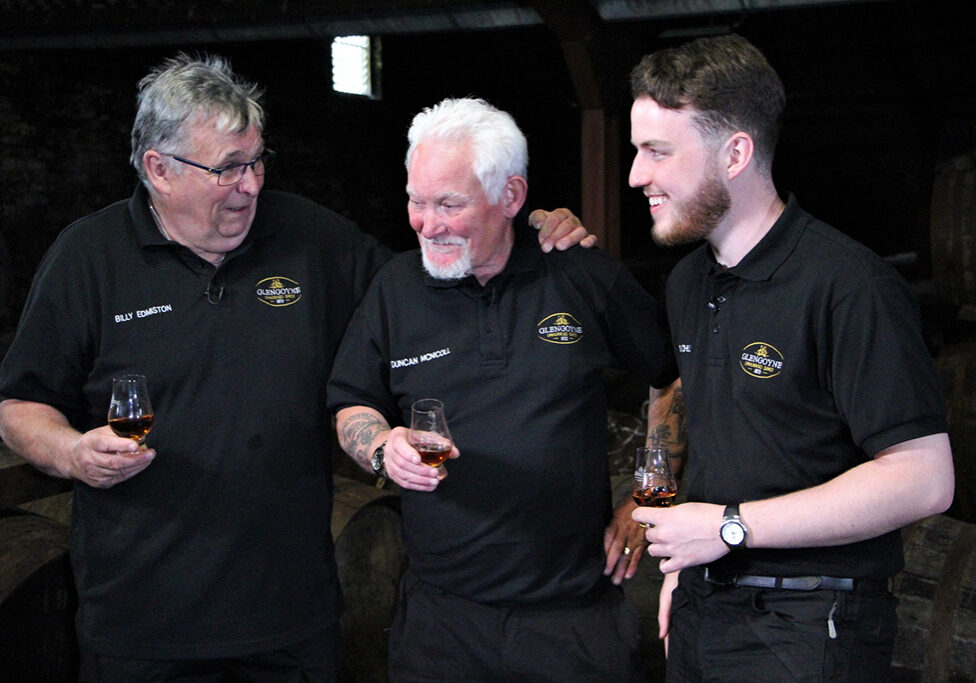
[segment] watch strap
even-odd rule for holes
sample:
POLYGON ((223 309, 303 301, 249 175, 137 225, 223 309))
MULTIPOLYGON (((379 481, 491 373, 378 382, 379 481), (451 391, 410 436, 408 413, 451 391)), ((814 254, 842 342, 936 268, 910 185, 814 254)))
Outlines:
POLYGON ((384 440, 373 452, 370 463, 374 473, 378 476, 385 477, 385 447, 387 442, 384 440))

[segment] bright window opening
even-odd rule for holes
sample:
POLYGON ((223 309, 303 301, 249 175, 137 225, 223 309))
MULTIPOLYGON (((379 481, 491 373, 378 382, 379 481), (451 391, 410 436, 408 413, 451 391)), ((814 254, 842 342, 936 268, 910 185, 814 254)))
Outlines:
POLYGON ((371 40, 369 36, 345 36, 334 39, 332 45, 332 61, 333 83, 334 90, 346 93, 374 97, 372 77, 371 40))

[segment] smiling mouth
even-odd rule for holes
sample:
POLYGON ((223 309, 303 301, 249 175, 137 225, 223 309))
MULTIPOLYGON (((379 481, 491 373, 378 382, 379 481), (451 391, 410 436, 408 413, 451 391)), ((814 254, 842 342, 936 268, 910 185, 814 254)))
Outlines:
POLYGON ((657 207, 661 205, 667 201, 667 197, 663 195, 653 195, 648 197, 648 201, 649 205, 652 209, 657 207))
POLYGON ((424 238, 424 243, 427 248, 438 253, 446 253, 458 248, 464 246, 464 242, 459 240, 450 240, 442 241, 435 239, 430 239, 424 238))

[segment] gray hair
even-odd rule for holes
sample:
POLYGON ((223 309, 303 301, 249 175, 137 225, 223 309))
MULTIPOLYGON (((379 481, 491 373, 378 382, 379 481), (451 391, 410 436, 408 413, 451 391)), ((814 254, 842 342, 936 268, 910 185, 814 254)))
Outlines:
POLYGON ((145 152, 152 148, 177 154, 186 143, 188 136, 187 124, 194 120, 215 117, 217 130, 243 133, 253 127, 263 132, 265 121, 265 114, 260 102, 263 93, 256 84, 246 82, 235 75, 228 61, 222 57, 207 55, 196 58, 182 52, 155 68, 139 82, 138 108, 131 135, 131 162, 143 183, 149 185, 142 163, 145 152))
POLYGON ((469 98, 452 99, 448 98, 430 108, 425 109, 414 117, 408 133, 409 147, 406 156, 406 165, 408 169, 414 152, 419 143, 434 139, 450 143, 469 144, 474 156, 473 170, 490 202, 494 204, 501 200, 509 177, 515 175, 526 176, 528 163, 527 141, 511 115, 498 109, 481 99, 469 98))

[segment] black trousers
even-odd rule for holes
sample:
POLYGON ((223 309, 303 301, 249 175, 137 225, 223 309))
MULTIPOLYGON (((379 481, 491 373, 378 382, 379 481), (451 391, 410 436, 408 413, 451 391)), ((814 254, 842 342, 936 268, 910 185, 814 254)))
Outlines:
POLYGON ((339 680, 341 661, 338 626, 297 644, 276 650, 229 658, 184 660, 153 660, 107 657, 82 648, 79 681, 83 683, 142 683, 166 681, 178 681, 182 683, 333 683, 339 680))
POLYGON ((625 602, 621 589, 610 586, 588 601, 558 601, 544 606, 503 607, 473 602, 430 585, 408 572, 401 584, 401 598, 390 636, 390 680, 397 683, 422 681, 478 683, 493 681, 511 683, 519 681, 625 682, 643 680, 640 655, 641 632, 639 616, 634 608, 625 602))
POLYGON ((891 679, 891 657, 897 629, 896 600, 887 590, 851 591, 816 590, 803 591, 717 586, 705 581, 701 567, 681 571, 679 586, 673 593, 667 669, 667 683, 714 682, 808 682, 835 681, 875 683, 891 679))

